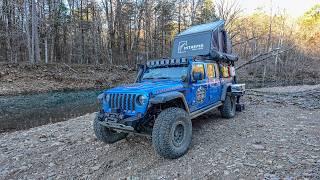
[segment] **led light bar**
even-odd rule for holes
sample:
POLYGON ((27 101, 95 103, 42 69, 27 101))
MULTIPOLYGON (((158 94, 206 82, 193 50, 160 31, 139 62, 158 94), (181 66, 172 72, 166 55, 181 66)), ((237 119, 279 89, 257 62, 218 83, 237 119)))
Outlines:
POLYGON ((155 67, 164 66, 173 65, 188 64, 188 62, 186 58, 182 58, 178 59, 163 59, 151 60, 147 61, 147 66, 150 67, 155 67))

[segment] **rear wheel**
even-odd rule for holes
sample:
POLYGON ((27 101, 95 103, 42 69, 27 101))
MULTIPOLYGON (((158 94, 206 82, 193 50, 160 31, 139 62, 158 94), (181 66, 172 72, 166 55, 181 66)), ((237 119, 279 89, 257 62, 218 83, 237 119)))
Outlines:
POLYGON ((226 119, 233 118, 235 116, 236 108, 236 98, 235 96, 227 95, 224 102, 223 103, 223 104, 220 109, 221 116, 224 118, 228 118, 226 119))
POLYGON ((186 153, 191 143, 192 135, 192 123, 190 118, 187 112, 180 108, 173 107, 164 110, 160 113, 156 120, 153 128, 152 137, 152 141, 155 151, 160 155, 166 158, 170 158, 172 159, 180 157, 186 153))
POLYGON ((97 114, 96 118, 94 120, 93 126, 95 134, 98 140, 102 141, 108 144, 114 143, 120 140, 125 138, 128 134, 126 133, 119 133, 100 124, 99 121, 99 115, 97 114))

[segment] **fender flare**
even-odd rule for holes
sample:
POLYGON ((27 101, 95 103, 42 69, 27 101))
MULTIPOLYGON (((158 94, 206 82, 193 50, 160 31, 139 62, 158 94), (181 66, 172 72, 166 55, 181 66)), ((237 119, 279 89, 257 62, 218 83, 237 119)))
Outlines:
POLYGON ((190 112, 189 107, 186 100, 184 95, 183 93, 174 91, 175 92, 168 92, 157 95, 156 95, 150 99, 150 103, 153 104, 158 104, 165 103, 172 100, 177 99, 181 99, 183 103, 184 107, 189 114, 190 112))
POLYGON ((231 87, 232 83, 227 83, 223 84, 223 86, 221 94, 221 101, 224 101, 226 97, 229 87, 231 87))

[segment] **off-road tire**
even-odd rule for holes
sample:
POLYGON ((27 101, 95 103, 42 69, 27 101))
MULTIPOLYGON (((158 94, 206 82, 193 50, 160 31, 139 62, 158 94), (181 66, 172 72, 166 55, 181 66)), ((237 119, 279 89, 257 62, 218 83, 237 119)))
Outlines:
POLYGON ((220 108, 220 112, 222 117, 225 118, 230 119, 228 118, 233 118, 235 116, 236 110, 236 98, 235 96, 227 95, 226 96, 225 101, 224 101, 222 106, 220 108))
POLYGON ((104 126, 99 123, 99 115, 97 115, 94 120, 93 125, 94 131, 96 136, 98 140, 102 141, 108 144, 114 143, 120 140, 125 138, 128 134, 126 133, 119 133, 104 126))
POLYGON ((155 121, 153 128, 152 135, 152 140, 153 146, 156 152, 161 156, 167 158, 174 159, 179 157, 185 154, 188 150, 191 143, 192 137, 192 124, 191 119, 187 112, 181 108, 171 107, 173 108, 168 108, 162 111, 159 115, 155 121))

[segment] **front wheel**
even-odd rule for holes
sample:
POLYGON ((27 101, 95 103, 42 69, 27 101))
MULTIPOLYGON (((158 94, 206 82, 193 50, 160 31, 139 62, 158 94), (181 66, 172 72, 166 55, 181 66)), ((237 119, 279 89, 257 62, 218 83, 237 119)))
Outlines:
POLYGON ((98 113, 94 120, 93 127, 95 134, 98 140, 102 141, 108 144, 114 143, 120 140, 125 138, 128 134, 126 133, 119 133, 100 124, 99 121, 99 116, 98 113))
POLYGON ((223 105, 220 108, 220 112, 223 118, 228 118, 226 119, 233 118, 235 116, 236 108, 236 98, 235 96, 227 95, 224 102, 223 101, 223 105))
POLYGON ((160 113, 156 120, 153 128, 152 137, 152 141, 154 148, 157 153, 163 157, 172 159, 180 157, 186 153, 191 143, 192 135, 192 123, 190 118, 187 112, 180 108, 173 107, 164 110, 160 113))

